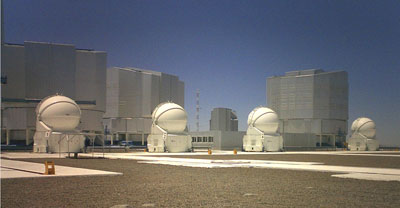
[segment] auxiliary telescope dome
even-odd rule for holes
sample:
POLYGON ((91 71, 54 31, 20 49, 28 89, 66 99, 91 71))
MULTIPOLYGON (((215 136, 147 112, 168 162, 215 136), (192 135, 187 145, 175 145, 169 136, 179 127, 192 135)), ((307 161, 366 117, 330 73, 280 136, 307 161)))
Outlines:
POLYGON ((64 96, 58 95, 54 95, 45 98, 39 103, 36 109, 36 113, 39 121, 43 122, 47 126, 53 130, 51 131, 71 131, 75 129, 79 124, 81 116, 81 111, 79 107, 74 100, 64 96))
POLYGON ((253 126, 267 134, 274 134, 277 132, 279 125, 279 119, 277 113, 271 109, 266 107, 257 107, 249 114, 248 119, 248 124, 249 126, 253 126))
POLYGON ((359 133, 363 135, 369 139, 374 139, 376 135, 376 127, 375 123, 371 119, 364 117, 360 117, 353 122, 351 128, 353 134, 355 133, 359 133))
POLYGON ((185 110, 179 105, 174 103, 168 102, 164 102, 166 103, 162 103, 157 106, 152 114, 153 123, 157 125, 169 133, 179 133, 184 131, 186 127, 187 121, 187 115, 185 110))

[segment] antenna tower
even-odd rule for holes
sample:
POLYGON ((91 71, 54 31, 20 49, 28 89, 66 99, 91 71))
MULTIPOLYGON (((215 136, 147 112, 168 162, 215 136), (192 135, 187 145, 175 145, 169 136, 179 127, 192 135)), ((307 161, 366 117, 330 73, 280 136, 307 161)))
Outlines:
POLYGON ((199 101, 199 96, 200 92, 198 88, 196 91, 196 124, 197 132, 199 132, 199 112, 200 108, 199 101))

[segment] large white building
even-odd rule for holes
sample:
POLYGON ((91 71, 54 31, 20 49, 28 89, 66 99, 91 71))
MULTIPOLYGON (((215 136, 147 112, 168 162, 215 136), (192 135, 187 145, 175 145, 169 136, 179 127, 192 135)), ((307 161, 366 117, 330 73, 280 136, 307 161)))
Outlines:
POLYGON ((322 146, 329 147, 342 146, 345 141, 347 133, 348 107, 348 79, 347 72, 343 71, 338 71, 326 72, 320 69, 305 70, 288 72, 283 76, 276 76, 267 78, 267 106, 277 112, 280 120, 280 131, 284 140, 284 145, 286 149, 302 147, 313 147, 322 146))
POLYGON ((102 117, 105 111, 106 71, 106 59, 107 55, 105 52, 82 49, 78 49, 73 45, 48 43, 27 41, 20 45, 16 44, 6 44, 2 45, 2 52, 1 73, 2 77, 7 77, 7 83, 2 85, 1 127, 2 131, 2 143, 11 144, 24 144, 28 145, 32 143, 33 135, 35 128, 36 120, 35 109, 38 103, 44 98, 58 93, 69 97, 76 101, 80 107, 82 112, 81 122, 77 128, 83 132, 87 132, 100 134, 103 133, 102 117))
POLYGON ((106 113, 103 120, 105 129, 107 129, 108 139, 112 143, 117 140, 132 141, 138 144, 144 144, 151 131, 152 118, 151 115, 156 106, 161 103, 170 101, 184 107, 184 83, 176 76, 154 71, 127 67, 123 68, 119 67, 112 67, 107 70, 107 90, 106 113))

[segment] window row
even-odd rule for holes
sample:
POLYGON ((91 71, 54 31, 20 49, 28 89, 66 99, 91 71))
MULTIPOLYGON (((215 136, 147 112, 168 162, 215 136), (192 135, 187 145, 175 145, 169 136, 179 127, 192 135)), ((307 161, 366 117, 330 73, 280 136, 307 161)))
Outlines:
POLYGON ((209 136, 210 137, 205 136, 203 137, 192 137, 192 142, 213 142, 213 137, 209 136))

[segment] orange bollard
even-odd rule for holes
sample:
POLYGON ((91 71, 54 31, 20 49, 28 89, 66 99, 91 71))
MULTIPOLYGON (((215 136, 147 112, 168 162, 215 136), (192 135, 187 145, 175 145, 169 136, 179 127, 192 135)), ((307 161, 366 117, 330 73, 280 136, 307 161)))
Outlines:
POLYGON ((212 153, 211 149, 208 149, 208 155, 211 155, 212 153))
POLYGON ((45 171, 44 175, 55 175, 55 165, 53 161, 45 161, 45 171))
POLYGON ((237 150, 235 148, 233 151, 234 156, 235 155, 237 155, 237 150))

